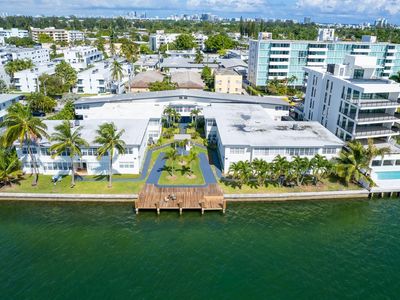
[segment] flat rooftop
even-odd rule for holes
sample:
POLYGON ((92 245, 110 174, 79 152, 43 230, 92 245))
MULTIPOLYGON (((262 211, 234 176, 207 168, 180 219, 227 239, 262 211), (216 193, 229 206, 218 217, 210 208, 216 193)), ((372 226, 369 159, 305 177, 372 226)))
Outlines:
POLYGON ((261 106, 235 105, 217 104, 205 108, 204 111, 205 118, 215 118, 222 144, 226 146, 278 147, 318 147, 327 146, 340 147, 345 143, 317 122, 279 121, 273 121, 261 106))
MULTIPOLYGON (((121 138, 125 141, 126 145, 130 145, 135 146, 141 145, 144 137, 145 137, 146 130, 148 123, 149 119, 134 119, 136 120, 128 119, 92 119, 90 120, 85 120, 79 121, 79 126, 82 126, 81 134, 84 139, 92 146, 98 146, 93 141, 97 135, 96 131, 101 124, 112 122, 116 125, 118 131, 124 129, 125 131, 121 138)), ((43 122, 48 126, 47 133, 50 135, 55 132, 55 127, 63 122, 62 121, 56 120, 47 120, 43 122)), ((49 141, 45 138, 41 139, 41 144, 49 144, 49 141)), ((71 121, 72 124, 75 124, 74 121, 71 121)))
POLYGON ((259 104, 264 105, 272 105, 288 107, 289 103, 283 100, 283 97, 275 96, 271 96, 261 97, 257 96, 241 95, 218 93, 199 90, 181 89, 164 91, 155 92, 133 93, 122 94, 113 96, 91 97, 82 98, 75 102, 75 105, 90 104, 95 104, 95 105, 115 102, 133 102, 146 101, 150 102, 175 101, 185 99, 200 100, 204 102, 217 103, 215 102, 259 104))

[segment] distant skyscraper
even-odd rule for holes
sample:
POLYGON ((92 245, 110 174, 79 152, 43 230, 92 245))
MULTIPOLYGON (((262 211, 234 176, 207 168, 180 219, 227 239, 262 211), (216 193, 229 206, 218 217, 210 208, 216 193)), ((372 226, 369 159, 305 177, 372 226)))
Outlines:
POLYGON ((311 18, 309 17, 304 17, 304 24, 310 24, 311 22, 311 18))

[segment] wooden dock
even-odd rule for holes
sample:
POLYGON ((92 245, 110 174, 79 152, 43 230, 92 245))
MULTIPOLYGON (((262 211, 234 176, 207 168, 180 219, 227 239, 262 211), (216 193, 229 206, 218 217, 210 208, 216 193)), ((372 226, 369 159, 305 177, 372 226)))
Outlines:
POLYGON ((217 184, 210 184, 205 187, 158 187, 153 184, 146 184, 138 195, 138 198, 135 202, 135 210, 137 214, 141 210, 156 210, 159 215, 161 210, 179 210, 180 215, 184 210, 200 210, 203 215, 205 211, 221 211, 225 214, 226 206, 226 202, 224 199, 223 192, 217 184), (173 195, 174 201, 168 198, 173 195))

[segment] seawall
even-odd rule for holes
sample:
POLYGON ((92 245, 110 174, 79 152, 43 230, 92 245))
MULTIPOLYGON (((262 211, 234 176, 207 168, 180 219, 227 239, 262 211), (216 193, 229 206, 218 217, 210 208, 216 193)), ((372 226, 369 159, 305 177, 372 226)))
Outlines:
MULTIPOLYGON (((282 193, 250 194, 224 194, 224 197, 227 202, 258 202, 304 200, 326 200, 364 198, 368 198, 369 194, 369 190, 351 190, 347 191, 337 191, 315 192, 304 192, 282 193)), ((138 198, 138 194, 63 194, 41 193, 4 193, 0 192, 0 201, 5 201, 9 200, 18 201, 37 201, 60 202, 86 202, 133 203, 138 198)))

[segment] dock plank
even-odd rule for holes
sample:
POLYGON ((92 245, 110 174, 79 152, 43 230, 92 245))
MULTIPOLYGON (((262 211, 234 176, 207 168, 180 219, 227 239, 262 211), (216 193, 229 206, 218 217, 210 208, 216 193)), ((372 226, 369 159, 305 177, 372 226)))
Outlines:
POLYGON ((150 210, 159 208, 160 210, 167 209, 186 210, 184 209, 211 210, 219 210, 224 212, 226 206, 222 190, 218 186, 217 184, 210 184, 204 187, 159 187, 153 184, 146 184, 138 195, 138 199, 135 204, 135 208, 137 213, 142 209, 150 210), (176 200, 165 200, 170 195, 176 196, 176 200))

